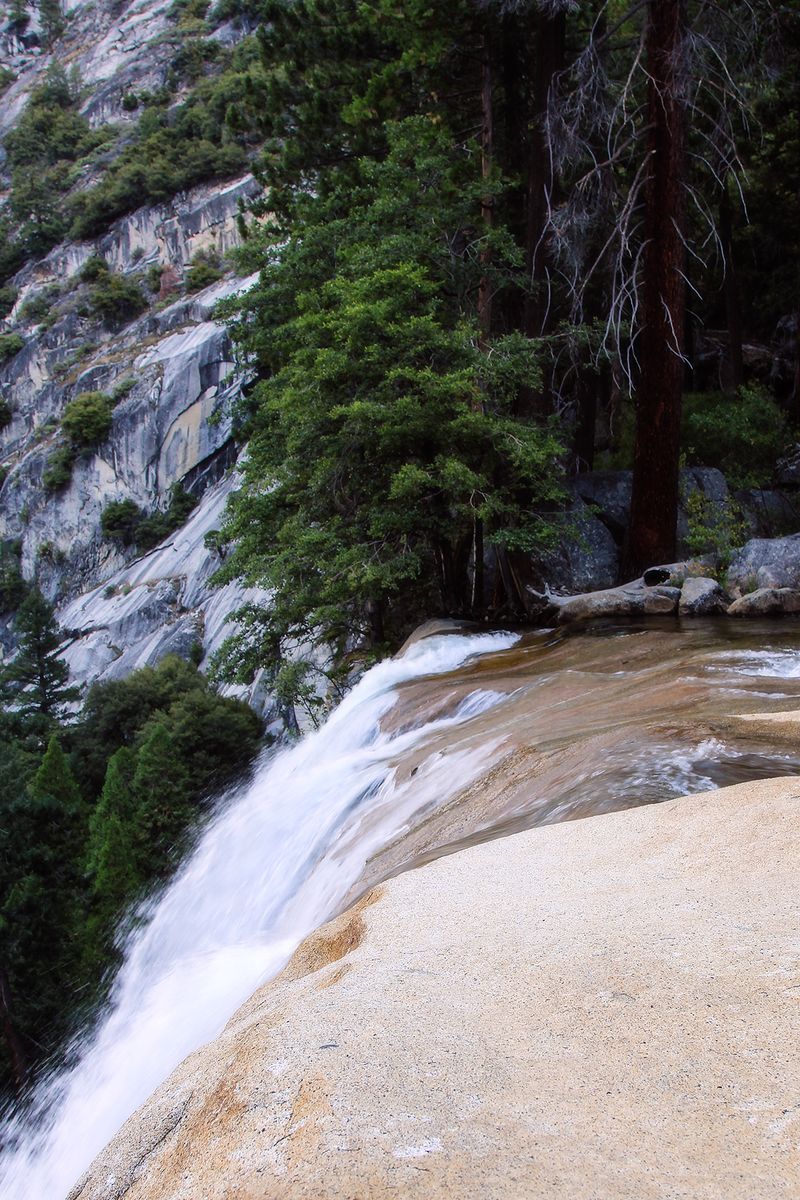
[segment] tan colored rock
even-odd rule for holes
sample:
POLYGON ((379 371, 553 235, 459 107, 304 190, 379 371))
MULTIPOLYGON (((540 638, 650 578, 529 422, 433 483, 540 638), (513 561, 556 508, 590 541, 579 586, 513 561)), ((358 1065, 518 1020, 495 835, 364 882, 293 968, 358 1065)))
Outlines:
POLYGON ((788 743, 800 752, 800 710, 767 713, 731 715, 725 723, 727 727, 740 736, 772 742, 788 743))
POLYGON ((764 587, 743 596, 736 600, 728 609, 728 615, 741 617, 756 616, 769 616, 800 613, 800 591, 785 587, 776 588, 764 587))
POLYGON ((381 1200, 385 1197, 575 1200, 792 1200, 800 1194, 800 957, 797 934, 800 846, 800 779, 767 780, 654 806, 543 828, 480 845, 394 879, 305 943, 283 975, 257 992, 216 1041, 190 1057, 121 1131, 74 1192, 74 1200, 278 1200, 381 1200))
POLYGON ((593 619, 642 615, 662 615, 676 612, 680 595, 680 589, 666 586, 645 587, 639 580, 631 584, 615 588, 586 593, 563 599, 559 597, 551 598, 558 604, 557 623, 564 624, 593 619))

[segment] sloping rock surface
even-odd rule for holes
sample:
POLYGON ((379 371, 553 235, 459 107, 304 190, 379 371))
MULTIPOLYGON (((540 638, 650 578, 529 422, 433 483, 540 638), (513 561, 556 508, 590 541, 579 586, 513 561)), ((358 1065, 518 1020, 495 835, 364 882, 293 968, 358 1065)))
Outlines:
POLYGON ((122 1130, 72 1193, 72 1200, 254 1200, 267 1198, 506 1197, 623 1200, 788 1200, 800 1194, 800 1057, 800 966, 797 931, 800 784, 797 779, 768 780, 638 810, 543 828, 473 848, 392 880, 304 943, 285 972, 239 1011, 218 1040, 191 1056, 122 1130))

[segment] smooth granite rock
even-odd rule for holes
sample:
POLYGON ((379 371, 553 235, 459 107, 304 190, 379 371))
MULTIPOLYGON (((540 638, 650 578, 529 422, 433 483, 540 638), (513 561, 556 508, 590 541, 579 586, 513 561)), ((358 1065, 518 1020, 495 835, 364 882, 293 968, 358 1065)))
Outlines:
POLYGON ((754 538, 747 542, 734 556, 728 572, 728 586, 745 589, 754 585, 759 588, 800 588, 800 533, 774 539, 754 538))
POLYGON ((70 1195, 75 1200, 387 1200, 391 1197, 503 1200, 788 1200, 800 1194, 800 1054, 800 982, 797 942, 800 781, 765 780, 629 811, 541 828, 473 847, 386 882, 303 943, 284 973, 255 993, 216 1040, 190 1056, 125 1125, 70 1195))

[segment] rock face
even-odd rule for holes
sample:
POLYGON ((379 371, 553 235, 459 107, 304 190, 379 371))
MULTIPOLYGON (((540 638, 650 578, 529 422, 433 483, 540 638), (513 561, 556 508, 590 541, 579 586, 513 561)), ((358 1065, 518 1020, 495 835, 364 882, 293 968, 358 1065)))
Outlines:
MULTIPOLYGON (((209 488, 185 525, 156 549, 115 573, 106 583, 83 593, 56 611, 67 640, 63 658, 69 663, 72 680, 80 684, 123 677, 133 670, 155 664, 169 652, 197 660, 203 668, 234 629, 228 617, 244 603, 269 604, 268 593, 231 584, 217 590, 210 586, 210 578, 221 563, 216 552, 205 546, 205 536, 220 525, 225 504, 237 481, 236 473, 230 470, 219 482, 209 488)), ((236 691, 259 709, 265 704, 258 678, 250 689, 236 691)))
POLYGON ((606 1200, 656 1200, 679 1195, 698 1200, 787 1200, 800 1192, 797 1140, 800 1058, 786 1051, 800 1039, 796 970, 797 863, 800 846, 797 780, 762 781, 633 811, 551 826, 474 847, 392 880, 306 941, 281 977, 255 994, 216 1041, 191 1056, 124 1127, 73 1192, 70 1200, 203 1200, 321 1197, 523 1197, 568 1200, 591 1193, 606 1200))
POLYGON ((771 539, 755 538, 747 542, 735 556, 729 569, 728 580, 731 586, 746 588, 755 585, 759 588, 800 588, 800 533, 784 537, 771 539))

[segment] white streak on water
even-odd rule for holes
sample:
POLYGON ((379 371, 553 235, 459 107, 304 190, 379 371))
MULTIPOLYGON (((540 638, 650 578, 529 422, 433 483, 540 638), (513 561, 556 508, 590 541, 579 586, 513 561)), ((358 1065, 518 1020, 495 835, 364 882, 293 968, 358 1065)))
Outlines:
POLYGON ((455 670, 473 655, 505 650, 518 640, 514 634, 432 637, 413 646, 403 657, 381 663, 366 674, 321 729, 260 767, 251 785, 207 828, 194 854, 152 909, 146 927, 131 936, 106 1016, 80 1052, 76 1067, 49 1081, 39 1100, 48 1115, 38 1134, 19 1130, 19 1144, 0 1161, 0 1192, 5 1200, 61 1200, 124 1121, 188 1053, 217 1035, 237 1007, 284 964, 300 940, 332 914, 358 880, 369 854, 387 843, 417 813, 444 800, 475 779, 490 759, 492 746, 430 754, 413 780, 396 786, 394 765, 399 758, 437 732, 461 725, 505 698, 501 692, 471 692, 452 716, 394 736, 380 732, 380 719, 394 704, 396 686, 408 680, 455 670))

